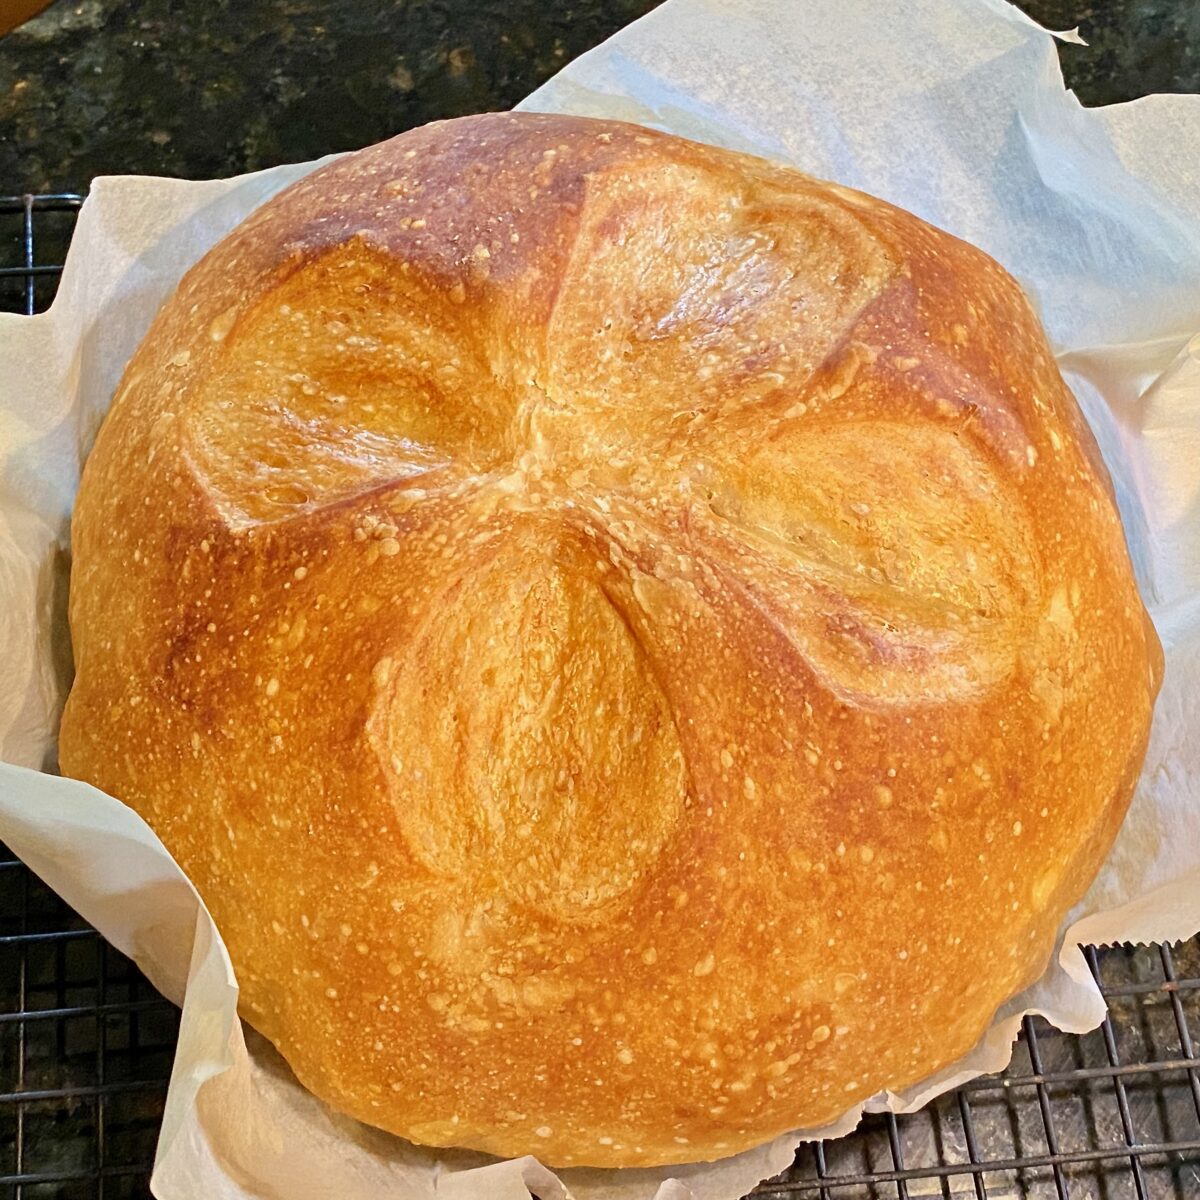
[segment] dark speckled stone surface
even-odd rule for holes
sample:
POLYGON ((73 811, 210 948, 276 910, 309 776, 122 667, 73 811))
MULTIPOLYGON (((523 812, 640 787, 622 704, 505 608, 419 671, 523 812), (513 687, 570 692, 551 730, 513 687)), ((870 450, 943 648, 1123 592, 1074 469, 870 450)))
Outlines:
MULTIPOLYGON (((74 0, 55 0, 48 9, 0 41, 0 192, 82 189, 95 174, 129 172, 205 177, 226 175, 367 144, 431 119, 511 106, 568 61, 655 5, 655 0, 74 0)), ((1200 0, 1026 0, 1024 8, 1050 28, 1080 26, 1091 47, 1062 46, 1061 55, 1067 82, 1087 104, 1109 103, 1155 91, 1200 91, 1200 0)))
POLYGON ((1066 82, 1085 104, 1094 106, 1124 101, 1159 92, 1200 93, 1200 0, 1092 0, 1091 4, 1073 0, 1029 0, 1019 5, 1049 29, 1062 30, 1078 27, 1089 46, 1061 45, 1059 50, 1066 82))
POLYGON ((201 177, 221 176, 362 146, 433 119, 510 107, 568 61, 654 6, 654 0, 576 0, 572 3, 518 0, 57 0, 41 14, 0 41, 0 187, 7 191, 79 188, 95 174, 129 172, 201 177))

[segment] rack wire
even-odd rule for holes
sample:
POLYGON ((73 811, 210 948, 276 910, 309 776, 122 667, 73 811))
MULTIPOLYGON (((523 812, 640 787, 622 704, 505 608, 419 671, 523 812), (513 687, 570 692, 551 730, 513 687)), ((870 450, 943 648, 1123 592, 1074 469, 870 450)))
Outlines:
MULTIPOLYGON (((978 1079, 907 1117, 873 1116, 846 1139, 802 1147, 789 1170, 753 1190, 754 1200, 882 1200, 936 1197, 989 1200, 1196 1200, 1200 1197, 1200 1059, 1193 1029, 1200 1035, 1200 938, 1178 945, 1084 951, 1110 1006, 1103 1027, 1082 1036, 1067 1035, 1027 1018, 1012 1062, 1004 1074, 978 1079)), ((148 1180, 178 1028, 177 1010, 157 994, 132 963, 109 945, 0 845, 0 1200, 142 1200, 149 1195, 148 1180)), ((31 314, 47 308, 54 293, 80 200, 79 195, 0 196, 0 311, 31 314)))

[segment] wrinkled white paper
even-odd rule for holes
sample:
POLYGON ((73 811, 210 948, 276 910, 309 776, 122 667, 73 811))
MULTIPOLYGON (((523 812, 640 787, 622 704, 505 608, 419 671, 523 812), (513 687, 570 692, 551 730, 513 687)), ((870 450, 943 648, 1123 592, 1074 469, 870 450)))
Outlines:
MULTIPOLYGON (((1075 942, 1175 940, 1200 930, 1200 96, 1158 97, 1101 110, 1085 110, 1063 89, 1052 37, 1000 0, 673 0, 567 68, 520 107, 626 119, 782 161, 882 196, 985 248, 1018 276, 1038 305, 1063 367, 1091 422, 1114 477, 1140 582, 1166 650, 1167 668, 1143 779, 1108 864, 1064 931, 1062 951, 1041 981, 1005 1006, 978 1047, 939 1076, 869 1106, 911 1109, 972 1076, 1004 1066, 1022 1013, 1040 1011, 1061 1028, 1080 1032, 1099 1023, 1104 1007, 1075 942)), ((0 755, 0 837, 185 1009, 152 1188, 162 1200, 406 1200, 422 1198, 541 1200, 731 1200, 789 1164, 799 1133, 719 1163, 653 1170, 551 1172, 531 1158, 501 1163, 479 1154, 424 1150, 334 1114, 298 1086, 274 1051, 236 1020, 236 982, 224 946, 196 893, 142 820, 115 799, 53 774, 55 731, 70 672, 65 613, 69 514, 82 462, 127 359, 184 270, 259 204, 315 164, 202 183, 136 178, 98 179, 83 209, 56 304, 38 318, 0 317, 0 755)), ((854 1110, 826 1133, 848 1131, 861 1115, 854 1110)))

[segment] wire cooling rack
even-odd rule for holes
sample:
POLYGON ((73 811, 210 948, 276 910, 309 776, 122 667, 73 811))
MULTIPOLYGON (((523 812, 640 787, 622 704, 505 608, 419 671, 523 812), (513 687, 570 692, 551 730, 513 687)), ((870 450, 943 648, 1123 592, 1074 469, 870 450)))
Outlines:
MULTIPOLYGON (((790 1169, 755 1189, 756 1200, 816 1196, 826 1200, 938 1197, 989 1200, 1200 1200, 1200 1062, 1191 1029, 1200 1037, 1200 938, 1181 945, 1085 951, 1108 1001, 1109 1015, 1102 1028, 1082 1036, 1064 1035, 1038 1020, 1026 1020, 1012 1063, 1001 1076, 981 1078, 908 1117, 871 1116, 856 1133, 839 1141, 802 1147, 790 1169)), ((178 1026, 177 1013, 139 973, 0 845, 0 1200, 131 1200, 145 1197, 178 1026)), ((65 195, 0 197, 0 311, 32 314, 49 306, 81 198, 65 195)))

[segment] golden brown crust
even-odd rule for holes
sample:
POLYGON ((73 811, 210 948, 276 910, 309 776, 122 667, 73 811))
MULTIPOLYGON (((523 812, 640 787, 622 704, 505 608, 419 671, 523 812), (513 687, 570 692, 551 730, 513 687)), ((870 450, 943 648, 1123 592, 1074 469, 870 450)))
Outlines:
POLYGON ((1138 599, 1107 477, 1027 303, 1011 277, 982 253, 881 202, 759 161, 624 125, 548 116, 489 115, 422 128, 323 167, 265 205, 189 272, 131 362, 87 466, 76 509, 71 615, 79 671, 61 731, 63 769, 124 799, 145 816, 198 886, 231 949, 245 1017, 279 1046, 302 1080, 335 1107, 419 1142, 537 1156, 552 1164, 636 1165, 721 1157, 795 1127, 817 1127, 874 1092, 918 1080, 968 1049, 1000 1003, 1043 970, 1062 916, 1093 877, 1122 819, 1144 751, 1161 654, 1138 599))

